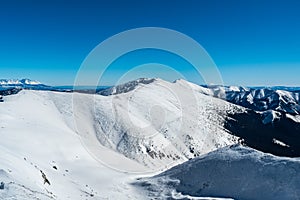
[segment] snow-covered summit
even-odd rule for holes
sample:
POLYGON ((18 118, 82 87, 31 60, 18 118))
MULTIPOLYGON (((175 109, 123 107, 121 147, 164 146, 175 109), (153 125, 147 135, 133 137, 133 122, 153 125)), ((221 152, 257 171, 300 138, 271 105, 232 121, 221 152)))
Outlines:
POLYGON ((33 85, 41 85, 42 83, 38 81, 27 79, 0 79, 0 86, 16 86, 33 85))
POLYGON ((105 96, 114 95, 124 93, 126 93, 135 89, 140 86, 147 84, 149 84, 159 79, 151 78, 140 78, 123 84, 117 85, 101 91, 98 94, 105 96))
MULTIPOLYGON (((107 90, 105 94, 110 96, 103 97, 102 95, 95 95, 95 113, 92 117, 96 120, 91 125, 97 136, 101 144, 153 169, 169 166, 210 151, 219 147, 237 142, 237 138, 229 134, 223 127, 227 113, 242 112, 243 108, 229 103, 222 100, 204 95, 198 92, 203 87, 192 84, 186 81, 177 81, 173 83, 159 79, 138 79, 138 80, 114 87, 107 90)), ((82 127, 81 133, 86 133, 86 128, 82 127)))

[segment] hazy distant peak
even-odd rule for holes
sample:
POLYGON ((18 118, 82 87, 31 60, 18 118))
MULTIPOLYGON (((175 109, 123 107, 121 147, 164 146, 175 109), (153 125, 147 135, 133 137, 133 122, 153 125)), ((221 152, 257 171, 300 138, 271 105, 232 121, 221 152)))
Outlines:
POLYGON ((33 80, 27 79, 0 79, 0 85, 9 85, 7 86, 12 85, 40 85, 41 83, 41 82, 33 80))

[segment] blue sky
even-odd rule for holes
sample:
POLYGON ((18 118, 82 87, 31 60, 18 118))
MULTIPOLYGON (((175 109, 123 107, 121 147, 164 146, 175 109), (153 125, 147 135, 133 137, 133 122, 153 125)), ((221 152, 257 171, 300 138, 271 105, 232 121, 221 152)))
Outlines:
MULTIPOLYGON (((124 0, 114 1, 57 1, 39 1, 5 0, 0 2, 0 78, 30 78, 54 85, 71 85, 82 62, 92 49, 110 36, 129 29, 141 27, 163 27, 179 31, 191 37, 201 44, 211 56, 221 73, 225 84, 230 85, 300 85, 300 2, 295 0, 279 1, 253 0, 249 1, 231 0, 193 0, 186 1, 170 0, 160 1, 156 0, 150 1, 124 0)), ((115 68, 111 67, 111 74, 107 80, 107 84, 114 79, 113 74, 120 72, 120 68, 130 68, 134 59, 138 57, 138 64, 150 62, 156 62, 174 67, 178 72, 194 74, 192 70, 187 70, 188 65, 183 64, 179 67, 175 56, 157 51, 136 52, 115 62, 115 68)), ((167 73, 162 69, 154 67, 153 76, 158 76, 160 71, 162 78, 174 79, 176 75, 168 76, 162 75, 167 73)), ((202 82, 195 76, 189 75, 193 82, 202 82)), ((146 73, 151 77, 151 70, 146 73)))

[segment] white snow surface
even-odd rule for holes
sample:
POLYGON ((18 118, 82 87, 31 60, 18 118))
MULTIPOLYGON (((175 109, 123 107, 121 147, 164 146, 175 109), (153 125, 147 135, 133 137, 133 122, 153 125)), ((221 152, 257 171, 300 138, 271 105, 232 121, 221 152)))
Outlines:
MULTIPOLYGON (((158 79, 146 84, 138 84, 135 89, 109 96, 95 96, 93 115, 94 120, 93 127, 81 126, 81 123, 77 122, 80 134, 84 133, 83 138, 87 138, 94 131, 98 139, 102 145, 120 153, 133 160, 155 170, 173 166, 186 160, 214 150, 220 147, 235 143, 237 138, 227 133, 223 126, 227 112, 242 112, 244 109, 219 99, 210 97, 197 92, 196 86, 191 87, 191 84, 183 80, 173 83, 168 82, 158 79)), ((80 107, 83 101, 87 103, 87 99, 83 100, 81 94, 75 98, 76 109, 80 107)))
POLYGON ((219 198, 227 198, 241 200, 258 200, 263 199, 265 200, 300 199, 300 162, 299 158, 282 158, 260 152, 247 147, 236 145, 222 148, 203 156, 193 159, 166 171, 159 175, 153 177, 140 179, 137 185, 146 188, 145 192, 150 197, 158 199, 165 199, 169 198, 176 199, 183 199, 178 197, 185 197, 185 199, 202 199, 202 197, 209 196, 219 198))
POLYGON ((237 139, 226 132, 222 126, 227 113, 244 112, 244 108, 229 103, 203 94, 204 88, 182 80, 171 83, 156 79, 148 83, 144 82, 131 85, 109 96, 74 93, 23 90, 17 94, 3 97, 5 101, 0 104, 0 183, 4 182, 4 189, 0 189, 0 199, 56 199, 61 200, 70 199, 74 200, 91 199, 182 199, 299 199, 299 163, 298 159, 279 158, 265 154, 240 146, 226 147, 211 153, 210 152, 224 146, 234 144, 237 139), (169 170, 152 178, 148 178, 167 169, 169 170), (136 183, 137 177, 149 177, 141 179, 136 183), (142 184, 146 190, 136 186, 142 184), (45 178, 50 182, 45 184, 45 178))
POLYGON ((4 191, 0 189, 0 199, 143 199, 147 197, 130 184, 135 178, 172 167, 187 160, 227 145, 235 143, 237 139, 226 132, 222 126, 227 112, 242 112, 244 109, 230 103, 198 93, 187 82, 171 83, 160 80, 156 80, 148 84, 138 84, 134 89, 127 92, 111 96, 43 91, 22 90, 18 94, 3 97, 5 101, 0 104, 0 181, 5 183, 4 191), (49 179, 50 185, 44 182, 44 178, 49 179))
POLYGON ((94 159, 83 146, 79 136, 72 127, 72 121, 69 115, 70 110, 66 107, 59 109, 57 107, 69 102, 70 94, 64 93, 45 92, 35 91, 21 91, 19 94, 5 97, 5 101, 0 105, 0 134, 1 138, 0 145, 0 182, 4 182, 5 186, 4 190, 0 190, 0 199, 57 199, 61 200, 68 199, 141 199, 131 186, 128 184, 134 176, 123 173, 117 172, 103 165, 94 159), (50 185, 44 183, 41 171, 45 174, 50 183, 50 185), (56 102, 55 99, 60 100, 56 102))

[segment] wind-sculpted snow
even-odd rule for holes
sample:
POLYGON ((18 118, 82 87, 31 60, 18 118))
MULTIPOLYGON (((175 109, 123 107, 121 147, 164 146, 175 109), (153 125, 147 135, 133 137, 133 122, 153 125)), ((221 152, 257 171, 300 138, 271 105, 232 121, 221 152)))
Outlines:
MULTIPOLYGON (((89 130, 93 130, 102 145, 146 166, 153 170, 156 170, 174 165, 229 144, 237 143, 237 138, 231 135, 223 128, 227 113, 243 112, 243 109, 230 103, 195 92, 195 88, 191 87, 189 83, 185 81, 179 81, 172 83, 161 80, 156 80, 152 82, 139 79, 138 81, 120 86, 119 92, 109 96, 95 96, 94 104, 92 117, 94 121, 89 130)), ((79 127, 81 133, 87 132, 88 127, 79 127)), ((78 104, 86 100, 78 98, 78 104)), ((87 134, 83 135, 87 138, 87 134)))
POLYGON ((295 200, 300 198, 300 159, 282 158, 276 157, 269 154, 262 153, 247 147, 235 145, 230 147, 226 147, 197 158, 193 159, 166 171, 154 177, 141 179, 135 185, 146 187, 150 197, 159 199, 163 199, 179 197, 189 199, 195 199, 208 196, 213 197, 217 197, 230 198, 240 200, 274 200, 291 199, 295 200))

